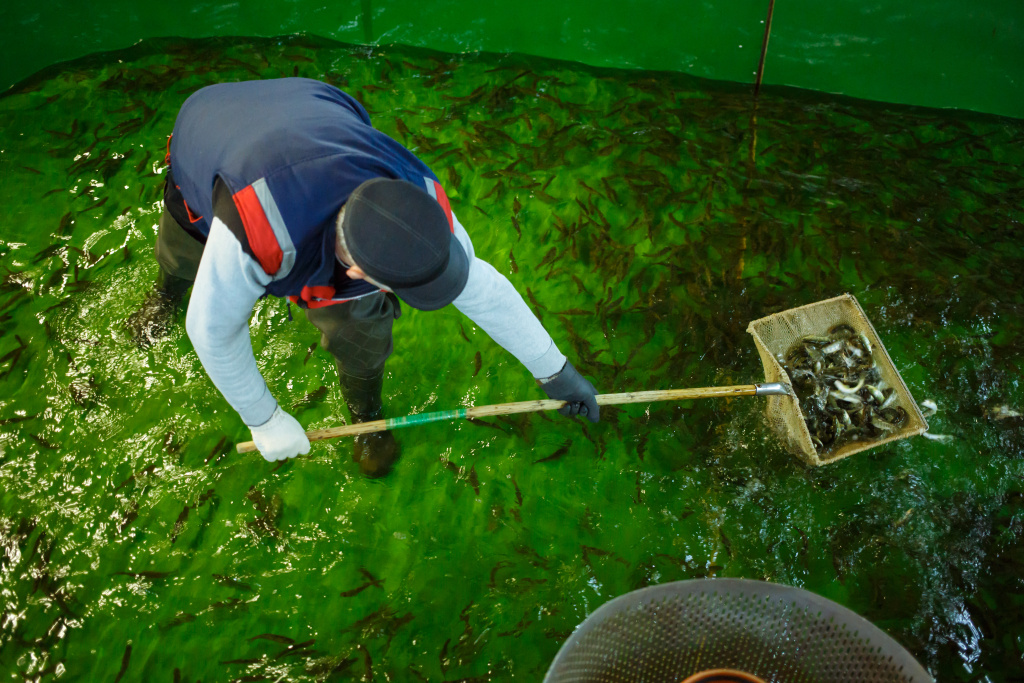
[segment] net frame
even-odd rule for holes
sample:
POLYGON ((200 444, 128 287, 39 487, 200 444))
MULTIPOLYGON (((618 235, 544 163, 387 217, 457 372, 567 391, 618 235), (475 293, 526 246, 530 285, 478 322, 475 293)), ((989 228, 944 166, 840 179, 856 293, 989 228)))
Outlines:
POLYGON ((884 444, 924 433, 928 428, 926 420, 865 313, 853 295, 848 293, 833 298, 782 311, 750 322, 746 331, 752 335, 763 365, 767 382, 782 382, 792 385, 792 381, 776 357, 785 355, 793 343, 807 336, 823 336, 835 325, 846 324, 868 339, 872 347, 872 355, 883 380, 898 394, 895 403, 907 412, 907 420, 900 428, 886 437, 875 440, 848 443, 833 451, 819 454, 814 446, 796 396, 767 396, 766 412, 769 424, 786 448, 809 465, 820 466, 884 444))

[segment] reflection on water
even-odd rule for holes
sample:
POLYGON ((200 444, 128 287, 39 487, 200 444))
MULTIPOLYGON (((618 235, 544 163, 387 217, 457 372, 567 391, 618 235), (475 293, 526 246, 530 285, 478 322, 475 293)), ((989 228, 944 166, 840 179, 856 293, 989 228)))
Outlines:
MULTIPOLYGON (((291 40, 155 42, 54 68, 0 98, 0 203, 3 207, 0 366, 0 669, 31 679, 122 680, 537 679, 572 629, 603 602, 644 585, 700 576, 742 576, 801 586, 849 606, 888 631, 942 679, 1010 680, 1021 664, 1024 615, 1024 464, 1021 432, 1023 125, 1017 121, 882 106, 769 88, 755 110, 747 90, 675 75, 609 71, 525 58, 357 48, 291 40), (767 429, 756 399, 606 408, 598 426, 537 414, 412 428, 400 433, 405 457, 383 482, 359 478, 346 442, 319 443, 307 457, 277 467, 232 448, 249 433, 209 383, 182 330, 149 350, 133 347, 124 324, 156 274, 150 252, 159 215, 165 139, 181 101, 205 83, 288 75, 324 78, 359 97, 381 129, 409 146, 437 171, 481 255, 511 277, 573 362, 605 392, 754 382, 762 373, 745 325, 754 318, 849 291, 860 300, 915 397, 937 402, 931 429, 951 439, 900 442, 812 471, 784 452, 767 429)), ((400 321, 385 390, 392 415, 540 397, 527 373, 457 312, 410 313, 400 321)), ((260 302, 252 331, 257 360, 275 395, 311 429, 335 425, 343 413, 333 364, 300 314, 292 322, 279 301, 260 302)))

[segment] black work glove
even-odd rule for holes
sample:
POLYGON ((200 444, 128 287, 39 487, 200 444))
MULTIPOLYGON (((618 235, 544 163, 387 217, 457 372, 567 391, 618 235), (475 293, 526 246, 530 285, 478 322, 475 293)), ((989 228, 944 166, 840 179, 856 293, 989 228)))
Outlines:
POLYGON ((545 380, 541 380, 541 387, 550 399, 567 401, 566 405, 557 411, 561 414, 567 416, 583 415, 593 423, 599 422, 600 411, 596 398, 597 392, 592 383, 579 374, 568 360, 562 369, 556 374, 545 380))

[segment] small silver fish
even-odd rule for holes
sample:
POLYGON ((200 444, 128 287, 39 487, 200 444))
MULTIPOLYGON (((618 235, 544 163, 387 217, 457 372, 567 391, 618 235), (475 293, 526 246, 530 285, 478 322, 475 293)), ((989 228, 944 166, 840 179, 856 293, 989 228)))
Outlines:
POLYGON ((990 409, 986 409, 986 415, 996 420, 1001 420, 1021 417, 1022 413, 1004 404, 990 409))
POLYGON ((872 346, 869 340, 865 334, 861 332, 860 337, 865 349, 868 354, 872 354, 872 346))
POLYGON ((834 385, 838 391, 844 394, 856 394, 864 385, 865 381, 862 376, 857 384, 857 385, 851 388, 843 383, 839 380, 834 380, 834 385))
POLYGON ((841 339, 832 343, 826 346, 822 350, 822 354, 829 355, 835 353, 843 349, 844 343, 841 339))
POLYGON ((852 404, 862 404, 863 402, 859 396, 854 393, 850 393, 830 392, 830 396, 838 401, 843 401, 852 404))
POLYGON ((896 426, 880 418, 874 417, 871 421, 872 425, 877 428, 887 432, 892 432, 897 430, 896 426))
POLYGON ((933 434, 929 432, 925 432, 921 435, 928 439, 941 442, 946 443, 953 441, 956 437, 951 435, 933 434))
POLYGON ((875 399, 877 403, 882 404, 885 400, 885 396, 881 390, 877 387, 872 385, 867 385, 866 387, 871 395, 875 399))

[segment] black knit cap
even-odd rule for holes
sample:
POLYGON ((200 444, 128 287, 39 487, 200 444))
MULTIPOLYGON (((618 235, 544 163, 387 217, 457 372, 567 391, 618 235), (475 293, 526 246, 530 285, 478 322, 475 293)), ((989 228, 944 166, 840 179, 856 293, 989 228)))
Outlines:
POLYGON ((345 243, 355 262, 366 274, 394 291, 400 298, 414 308, 427 311, 440 309, 450 303, 462 293, 468 278, 469 266, 467 255, 453 234, 445 213, 436 199, 414 184, 403 180, 376 178, 360 184, 346 202, 342 226, 345 243))

